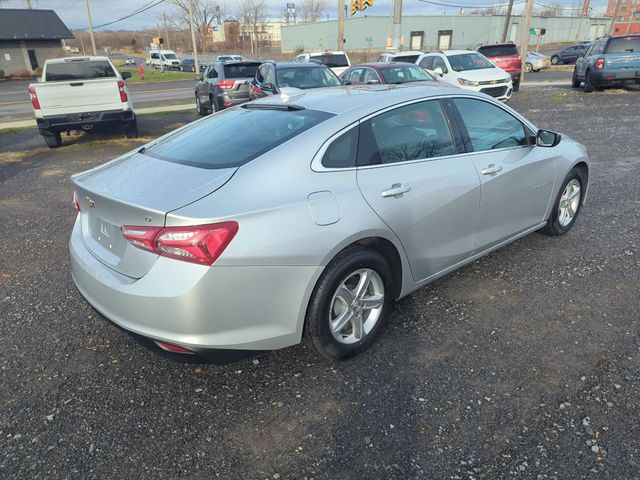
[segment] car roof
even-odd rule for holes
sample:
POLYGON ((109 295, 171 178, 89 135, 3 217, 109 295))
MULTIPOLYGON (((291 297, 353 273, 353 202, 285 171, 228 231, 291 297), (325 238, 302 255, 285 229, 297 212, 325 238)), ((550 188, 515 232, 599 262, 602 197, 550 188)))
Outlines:
POLYGON ((314 55, 333 54, 333 55, 342 54, 346 54, 346 52, 344 51, 313 51, 309 52, 305 52, 302 54, 314 55))
POLYGON ((270 62, 277 68, 329 68, 325 65, 320 63, 312 62, 270 62))
POLYGON ((407 56, 420 55, 425 52, 415 50, 412 50, 408 51, 404 51, 393 54, 393 56, 399 57, 400 56, 407 56))
POLYGON ((455 50, 450 50, 434 51, 425 53, 425 55, 436 54, 442 54, 446 56, 449 56, 461 54, 476 53, 475 51, 471 50, 466 50, 459 49, 455 50))
POLYGON ((419 68, 418 66, 412 63, 402 62, 368 62, 366 63, 358 64, 351 67, 351 69, 361 67, 367 67, 379 69, 384 69, 392 67, 405 66, 413 66, 419 68))
POLYGON ((478 47, 479 48, 489 47, 504 46, 512 46, 517 47, 515 43, 511 42, 505 42, 503 43, 499 43, 485 44, 478 47))

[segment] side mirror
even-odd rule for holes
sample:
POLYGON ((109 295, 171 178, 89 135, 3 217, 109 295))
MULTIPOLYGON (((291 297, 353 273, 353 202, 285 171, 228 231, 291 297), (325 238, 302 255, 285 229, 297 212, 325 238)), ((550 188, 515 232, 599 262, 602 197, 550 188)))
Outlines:
POLYGON ((546 130, 538 130, 536 137, 536 145, 542 147, 555 147, 560 143, 561 139, 561 135, 558 133, 546 130))
POLYGON ((444 75, 444 72, 442 68, 441 67, 437 67, 432 71, 441 77, 444 75))
POLYGON ((122 79, 125 80, 132 77, 132 73, 128 71, 124 71, 126 72, 122 72, 121 75, 122 79))

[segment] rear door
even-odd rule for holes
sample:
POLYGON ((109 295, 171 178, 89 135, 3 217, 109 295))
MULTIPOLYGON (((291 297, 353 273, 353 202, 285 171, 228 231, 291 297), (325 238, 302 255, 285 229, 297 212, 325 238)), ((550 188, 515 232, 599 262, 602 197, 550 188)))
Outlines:
POLYGON ((453 140, 452 129, 439 100, 428 100, 393 108, 361 123, 358 147, 357 182, 363 196, 370 206, 400 239, 408 256, 413 277, 417 282, 430 277, 468 258, 474 250, 474 232, 480 199, 480 182, 473 164, 467 155, 459 153, 461 146, 453 140))
POLYGON ((462 120, 461 125, 470 157, 480 177, 482 193, 476 235, 476 251, 486 250, 542 222, 548 208, 555 181, 556 161, 554 149, 537 147, 529 142, 534 132, 504 108, 492 102, 474 98, 455 98, 453 102, 462 120))
POLYGON ((231 98, 235 101, 249 101, 250 86, 251 80, 255 78, 256 72, 262 62, 243 61, 235 62, 227 62, 223 65, 224 73, 224 88, 231 98))

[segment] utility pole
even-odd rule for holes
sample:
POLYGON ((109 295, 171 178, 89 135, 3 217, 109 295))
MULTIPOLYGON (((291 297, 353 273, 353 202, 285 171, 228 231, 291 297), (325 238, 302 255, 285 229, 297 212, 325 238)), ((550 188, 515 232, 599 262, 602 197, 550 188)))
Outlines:
POLYGON ((581 17, 588 17, 589 15, 590 4, 590 0, 584 0, 583 3, 583 5, 581 11, 581 17))
POLYGON ((31 0, 26 0, 26 4, 28 9, 32 9, 33 8, 32 5, 31 0))
POLYGON ((193 47, 194 63, 195 71, 196 74, 200 74, 200 69, 197 49, 197 45, 195 32, 193 22, 193 0, 188 0, 188 10, 190 27, 192 43, 193 47))
POLYGON ((608 36, 609 34, 609 36, 613 34, 614 26, 618 16, 620 5, 621 7, 622 0, 617 0, 612 17, 610 22, 608 36))
POLYGON ((163 12, 164 28, 164 39, 168 50, 171 50, 168 34, 167 22, 166 13, 163 12))
POLYGON ((526 61, 527 55, 530 36, 530 31, 532 19, 533 12, 534 0, 527 0, 523 14, 523 29, 521 33, 521 37, 520 54, 522 59, 521 66, 521 71, 520 84, 524 79, 524 68, 526 61))
POLYGON ((513 7, 514 0, 509 0, 509 3, 507 9, 505 20, 502 37, 501 42, 504 43, 507 41, 507 36, 511 20, 511 16, 513 7))
POLYGON ((345 0, 338 0, 338 26, 337 49, 339 51, 344 51, 344 45, 345 11, 345 0))
POLYGON ((92 46, 93 53, 94 57, 97 53, 93 29, 91 14, 89 4, 89 0, 84 0, 85 5, 88 19, 89 29, 92 46))
POLYGON ((401 34, 402 12, 402 0, 394 0, 393 7, 393 19, 392 42, 392 48, 398 51, 400 48, 401 34))

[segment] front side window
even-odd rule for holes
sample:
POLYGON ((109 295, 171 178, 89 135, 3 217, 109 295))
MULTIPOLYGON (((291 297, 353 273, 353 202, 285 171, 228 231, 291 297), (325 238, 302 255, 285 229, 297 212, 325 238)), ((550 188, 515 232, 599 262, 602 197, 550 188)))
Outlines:
POLYGON ((445 74, 448 73, 448 69, 445 62, 443 58, 442 58, 438 56, 434 59, 433 67, 434 69, 440 67, 445 74))
POLYGON ((347 168, 354 167, 356 163, 356 158, 358 142, 358 127, 354 127, 346 133, 341 136, 332 143, 326 151, 322 159, 322 165, 327 168, 347 168))
POLYGON ((357 163, 359 166, 370 165, 387 164, 452 155, 456 153, 448 123, 439 101, 434 99, 397 108, 379 115, 361 124, 357 163))
POLYGON ((456 98, 454 103, 458 110, 465 125, 474 151, 485 151, 506 148, 510 148, 528 145, 528 138, 524 125, 517 119, 498 106, 481 100, 462 98, 456 98))

